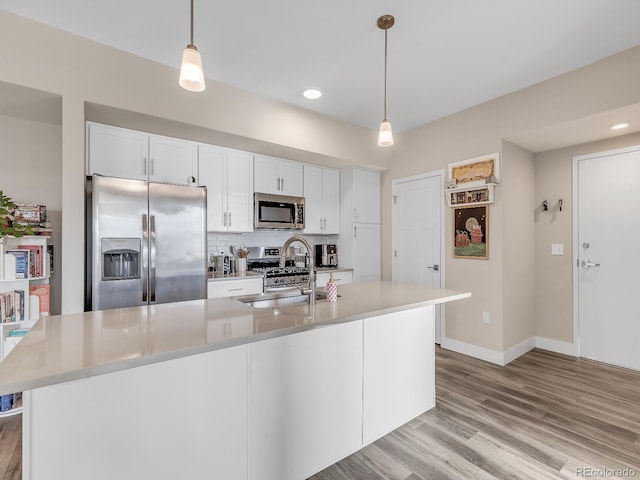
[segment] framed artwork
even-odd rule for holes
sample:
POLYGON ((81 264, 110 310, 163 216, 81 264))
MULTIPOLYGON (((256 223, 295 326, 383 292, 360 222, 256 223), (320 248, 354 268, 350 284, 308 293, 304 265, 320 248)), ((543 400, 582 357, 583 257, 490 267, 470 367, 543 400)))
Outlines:
POLYGON ((488 205, 481 206, 459 207, 453 208, 453 258, 461 258, 488 259, 488 205))
POLYGON ((499 153, 494 153, 458 162, 448 164, 448 175, 449 179, 455 180, 456 188, 479 186, 489 183, 499 183, 500 178, 499 171, 499 153))

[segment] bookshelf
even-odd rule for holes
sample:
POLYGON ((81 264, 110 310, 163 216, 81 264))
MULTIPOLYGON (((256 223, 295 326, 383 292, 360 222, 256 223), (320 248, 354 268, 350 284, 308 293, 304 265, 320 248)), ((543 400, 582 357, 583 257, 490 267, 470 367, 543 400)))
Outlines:
MULTIPOLYGON (((43 235, 30 235, 18 238, 12 237, 7 237, 5 243, 0 246, 1 275, 0 280, 0 360, 1 362, 23 337, 14 334, 31 328, 41 316, 48 315, 50 291, 49 283, 51 259, 49 251, 50 237, 43 235), (15 278, 17 274, 26 278, 15 278), (6 308, 9 300, 11 308, 6 308), (23 263, 18 266, 18 261, 23 263)), ((0 397, 0 417, 18 414, 22 411, 21 402, 21 391, 12 395, 11 409, 1 403, 10 401, 6 396, 0 397)))

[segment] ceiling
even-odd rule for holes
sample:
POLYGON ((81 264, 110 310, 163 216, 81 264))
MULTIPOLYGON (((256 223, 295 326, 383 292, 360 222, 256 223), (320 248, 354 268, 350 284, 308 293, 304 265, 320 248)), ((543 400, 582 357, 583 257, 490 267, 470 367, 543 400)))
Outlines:
MULTIPOLYGON (((395 132, 401 132, 586 65, 640 43, 640 0, 327 0, 313 3, 302 0, 254 0, 221 2, 195 0, 195 43, 202 55, 206 77, 370 129, 377 129, 383 115, 384 33, 375 24, 381 14, 393 14, 397 20, 388 33, 389 69, 388 115, 395 132), (314 101, 305 99, 300 93, 309 86, 323 90, 323 97, 314 101)), ((85 0, 0 0, 0 8, 96 41, 176 68, 176 83, 182 51, 189 40, 189 0, 113 0, 93 3, 85 0)))

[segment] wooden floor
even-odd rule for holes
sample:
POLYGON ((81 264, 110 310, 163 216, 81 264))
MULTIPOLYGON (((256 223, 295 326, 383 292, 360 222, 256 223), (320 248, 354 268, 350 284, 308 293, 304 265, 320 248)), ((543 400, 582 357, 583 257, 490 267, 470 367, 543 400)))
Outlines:
MULTIPOLYGON (((438 348, 436 358, 437 407, 433 409, 360 451, 314 476, 312 480, 348 480, 509 479, 640 478, 640 373, 535 349, 504 368, 438 348)), ((21 419, 19 415, 0 420, 0 480, 21 480, 21 419)))
POLYGON ((528 479, 640 478, 640 373, 536 349, 521 357, 504 368, 438 348, 436 355, 437 406, 433 409, 360 451, 314 476, 313 480, 528 479))

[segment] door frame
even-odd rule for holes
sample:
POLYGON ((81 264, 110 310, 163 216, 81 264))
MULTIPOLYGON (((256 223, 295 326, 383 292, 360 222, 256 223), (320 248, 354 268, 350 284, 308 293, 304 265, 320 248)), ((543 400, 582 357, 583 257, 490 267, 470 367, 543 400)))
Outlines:
POLYGON ((579 235, 578 213, 579 207, 579 184, 578 167, 580 161, 628 153, 636 151, 640 151, 640 145, 575 156, 572 159, 572 230, 573 239, 572 243, 573 257, 573 279, 572 283, 573 301, 573 334, 574 354, 581 357, 580 338, 579 297, 579 235))
MULTIPOLYGON (((404 177, 391 180, 391 192, 392 236, 390 256, 391 254, 392 281, 395 276, 395 270, 396 268, 393 255, 395 243, 397 220, 394 211, 394 193, 398 184, 434 177, 439 177, 440 199, 440 253, 439 257, 440 273, 440 288, 445 288, 445 234, 445 214, 444 185, 445 173, 444 168, 404 177)), ((440 304, 440 345, 446 337, 445 323, 445 303, 440 304)))

